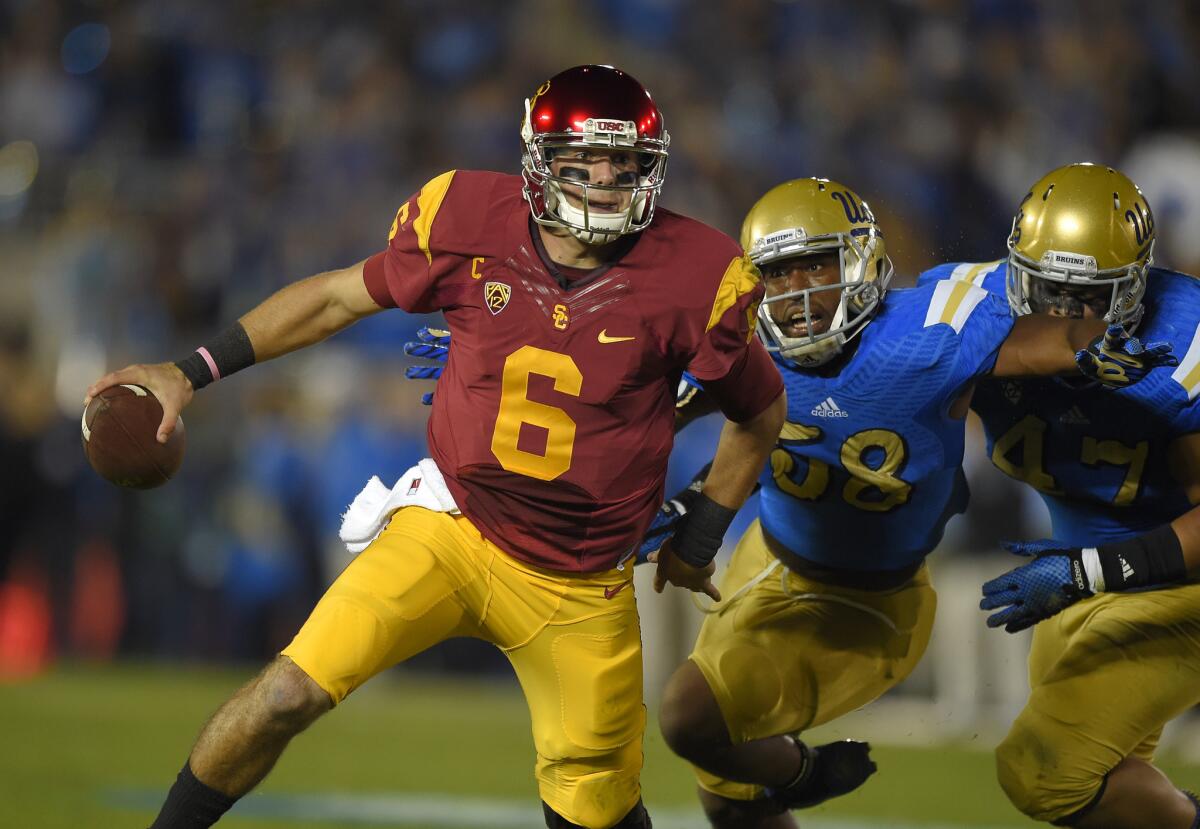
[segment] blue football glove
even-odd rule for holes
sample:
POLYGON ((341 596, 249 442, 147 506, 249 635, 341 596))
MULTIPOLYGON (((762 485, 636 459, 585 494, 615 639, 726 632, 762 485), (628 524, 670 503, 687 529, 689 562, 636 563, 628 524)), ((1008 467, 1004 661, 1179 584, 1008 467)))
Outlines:
MULTIPOLYGON (((405 343, 403 350, 406 355, 423 358, 435 361, 437 365, 414 365, 406 368, 405 377, 409 379, 435 380, 441 377, 448 354, 451 336, 449 331, 426 326, 418 330, 417 335, 420 341, 405 343)), ((422 394, 422 404, 432 405, 433 392, 422 394)))
POLYGON ((647 563, 651 554, 658 551, 669 537, 673 535, 679 523, 687 513, 699 494, 711 467, 711 461, 697 473, 687 487, 669 499, 659 508, 646 533, 637 552, 635 564, 647 563))
POLYGON ((1015 633, 1051 617, 1076 602, 1095 594, 1083 565, 1081 549, 1068 547, 1051 539, 1028 542, 1004 542, 1003 547, 1014 554, 1033 557, 1033 561, 1013 569, 982 585, 981 610, 999 610, 988 617, 987 625, 992 628, 1003 626, 1007 632, 1015 633))
POLYGON ((1121 324, 1110 324, 1104 335, 1093 340, 1088 347, 1076 353, 1076 363, 1084 375, 1110 388, 1122 388, 1137 382, 1144 378, 1151 369, 1160 366, 1178 366, 1178 359, 1172 352, 1172 345, 1166 341, 1144 344, 1137 338, 1128 334, 1121 324))

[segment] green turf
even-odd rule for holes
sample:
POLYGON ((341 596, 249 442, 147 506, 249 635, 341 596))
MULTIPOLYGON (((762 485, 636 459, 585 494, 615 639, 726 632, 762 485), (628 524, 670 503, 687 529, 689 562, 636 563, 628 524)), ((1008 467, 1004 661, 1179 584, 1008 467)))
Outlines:
MULTIPOLYGON (((164 792, 180 766, 201 723, 252 671, 121 666, 97 668, 68 667, 32 681, 0 686, 0 826, 24 829, 64 829, 147 826, 153 812, 114 805, 114 792, 140 792, 154 801, 164 792)), ((261 790, 275 794, 436 792, 536 802, 528 719, 514 682, 468 683, 399 676, 377 679, 295 741, 261 790)), ((986 751, 938 746, 927 749, 876 747, 880 774, 861 791, 819 809, 817 815, 871 818, 879 825, 937 823, 999 827, 1032 827, 1007 804, 994 782, 990 756, 986 751)), ((644 785, 650 806, 679 809, 693 805, 693 785, 687 769, 667 752, 652 724, 648 737, 644 785)), ((230 817, 222 826, 275 829, 300 825, 289 821, 230 817)), ((1198 778, 1198 768, 1170 767, 1181 782, 1198 778)), ((305 822, 302 826, 323 829, 340 825, 332 822, 305 822)))

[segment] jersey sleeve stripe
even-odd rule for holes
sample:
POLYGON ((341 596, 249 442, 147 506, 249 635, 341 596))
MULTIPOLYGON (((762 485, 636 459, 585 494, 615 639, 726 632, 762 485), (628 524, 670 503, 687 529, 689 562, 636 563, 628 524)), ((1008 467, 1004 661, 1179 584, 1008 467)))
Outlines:
POLYGON ((961 329, 973 310, 987 295, 986 291, 969 282, 953 280, 944 280, 937 283, 925 318, 924 327, 930 327, 937 324, 947 324, 952 326, 957 333, 961 333, 961 329))
POLYGON ((1003 260, 997 260, 992 262, 976 263, 960 263, 953 270, 948 279, 972 283, 981 287, 986 276, 996 270, 1003 260))
POLYGON ((432 257, 430 249, 430 238, 433 222, 449 188, 455 172, 451 170, 436 177, 427 183, 418 194, 417 201, 419 215, 413 222, 413 229, 417 237, 419 249, 425 254, 428 262, 432 264, 432 257))
POLYGON ((1184 388, 1190 401, 1195 399, 1200 392, 1200 324, 1196 329, 1186 354, 1172 374, 1172 379, 1184 388))
POLYGON ((737 304, 741 297, 754 290, 759 283, 758 273, 745 256, 733 258, 727 268, 718 287, 709 320, 704 331, 709 331, 720 322, 726 311, 737 304))

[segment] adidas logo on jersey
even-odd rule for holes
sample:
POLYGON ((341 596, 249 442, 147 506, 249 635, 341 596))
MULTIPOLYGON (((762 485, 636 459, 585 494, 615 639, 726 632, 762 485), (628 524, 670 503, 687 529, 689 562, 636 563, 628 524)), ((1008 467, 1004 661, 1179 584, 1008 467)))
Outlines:
POLYGON ((841 418, 848 417, 848 412, 841 409, 831 397, 827 397, 821 404, 811 410, 811 414, 818 417, 837 417, 841 418))
POLYGON ((1077 405, 1073 405, 1069 410, 1060 415, 1058 419, 1060 423, 1070 425, 1089 425, 1090 421, 1077 405))

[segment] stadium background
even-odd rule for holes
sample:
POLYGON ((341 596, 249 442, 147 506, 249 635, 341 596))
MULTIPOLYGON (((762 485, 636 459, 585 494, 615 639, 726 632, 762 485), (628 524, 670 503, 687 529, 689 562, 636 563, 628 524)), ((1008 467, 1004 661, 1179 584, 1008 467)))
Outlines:
MULTIPOLYGON (((136 361, 175 359, 287 281, 363 258, 381 247, 396 206, 431 176, 456 166, 518 171, 520 102, 547 76, 575 63, 609 62, 629 70, 653 91, 673 138, 664 203, 736 235, 742 214, 760 192, 783 179, 814 174, 843 180, 868 199, 884 227, 898 271, 909 278, 936 261, 999 259, 1015 206, 1027 185, 1055 165, 1084 159, 1117 165, 1141 184, 1157 214, 1159 264, 1200 272, 1200 10, 1188 0, 1102 3, 1017 0, 894 0, 876 3, 644 0, 365 3, 0 0, 0 746, 0 826, 144 826, 206 714, 288 639, 345 558, 335 542, 338 515, 370 473, 394 477, 422 453, 425 415, 398 348, 423 320, 385 313, 312 350, 245 373, 201 394, 187 412, 189 448, 183 471, 163 490, 123 493, 93 476, 80 451, 77 424, 84 387, 105 370, 136 361)), ((527 721, 505 660, 478 643, 451 642, 367 687, 290 751, 263 790, 235 810, 230 826, 536 826, 527 721)), ((988 751, 1022 700, 1024 639, 987 632, 974 605, 981 575, 999 570, 995 539, 1041 532, 1043 509, 990 470, 975 441, 969 449, 973 513, 954 522, 934 562, 942 616, 926 665, 896 693, 830 733, 869 737, 880 745, 882 774, 860 793, 819 810, 812 827, 1025 826, 994 785, 988 751)), ((650 695, 685 652, 698 616, 685 596, 654 597, 639 573, 650 695)), ((649 730, 646 787, 660 825, 695 825, 688 773, 649 730)), ((712 449, 716 424, 699 424, 681 438, 670 485, 681 485, 712 449)), ((1164 740, 1167 762, 1200 763, 1194 723, 1183 721, 1164 740)))

